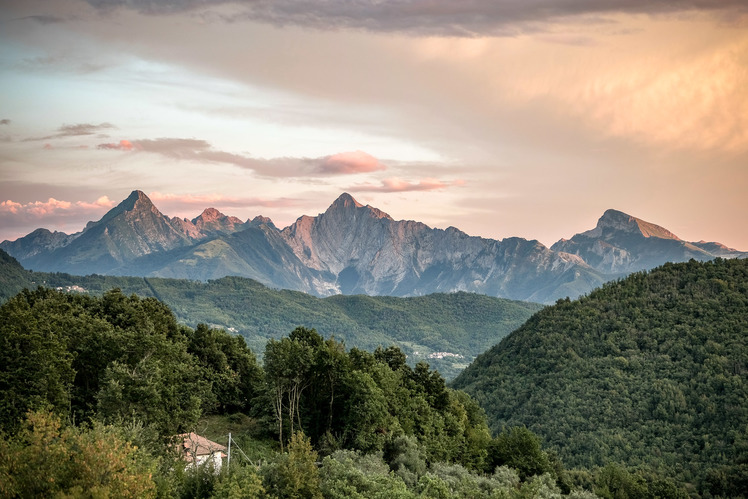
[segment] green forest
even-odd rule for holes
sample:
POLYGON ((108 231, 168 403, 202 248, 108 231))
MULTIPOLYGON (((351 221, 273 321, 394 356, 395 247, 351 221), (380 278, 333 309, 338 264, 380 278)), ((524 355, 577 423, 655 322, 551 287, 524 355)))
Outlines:
POLYGON ((43 287, 21 290, 0 307, 0 497, 175 497, 342 498, 355 497, 494 498, 577 497, 628 498, 745 497, 748 486, 748 349, 748 260, 717 260, 705 263, 672 264, 610 284, 576 301, 563 300, 543 309, 477 360, 451 384, 426 362, 410 363, 399 346, 382 344, 370 350, 348 346, 338 336, 297 325, 253 352, 243 337, 206 324, 184 325, 164 302, 115 289, 100 294, 68 292, 43 287), (219 473, 209 466, 187 467, 175 448, 177 435, 193 431, 225 445, 231 431, 235 454, 219 473))
POLYGON ((412 368, 419 360, 425 360, 448 380, 452 379, 478 355, 497 343, 543 307, 539 304, 502 299, 469 293, 436 294, 420 297, 405 298, 338 295, 323 299, 299 292, 272 289, 248 278, 228 277, 207 282, 172 279, 92 275, 80 276, 58 273, 42 273, 25 270, 16 260, 0 249, 0 304, 25 288, 34 289, 39 285, 99 296, 114 288, 120 288, 124 294, 136 294, 141 297, 155 297, 169 306, 179 322, 194 328, 201 323, 241 335, 253 351, 262 352, 268 339, 279 339, 299 325, 316 329, 345 342, 347 346, 372 351, 379 346, 397 345, 407 356, 412 368), (437 352, 446 352, 454 355, 440 356, 437 352))
POLYGON ((421 362, 411 369, 402 351, 394 346, 365 352, 301 326, 266 344, 261 365, 241 337, 199 324, 195 329, 179 324, 169 308, 154 298, 140 298, 114 289, 99 297, 40 288, 23 291, 0 306, 0 495, 4 497, 272 497, 284 498, 411 497, 457 498, 490 497, 645 497, 656 492, 661 497, 685 497, 685 492, 667 477, 639 474, 613 464, 594 470, 566 470, 558 457, 544 449, 538 436, 518 425, 491 436, 484 411, 466 393, 449 388, 440 374, 421 362), (242 450, 219 474, 208 467, 186 468, 174 450, 174 435, 197 430, 218 441, 232 430, 236 447, 242 450))
POLYGON ((538 313, 498 345, 482 355, 454 381, 453 386, 469 393, 487 412, 489 425, 494 431, 522 424, 541 437, 548 450, 557 453, 567 466, 588 468, 615 461, 630 468, 673 477, 693 495, 745 496, 748 491, 748 260, 717 260, 704 263, 667 264, 648 273, 636 273, 619 282, 608 283, 590 295, 574 301, 562 300, 538 313))

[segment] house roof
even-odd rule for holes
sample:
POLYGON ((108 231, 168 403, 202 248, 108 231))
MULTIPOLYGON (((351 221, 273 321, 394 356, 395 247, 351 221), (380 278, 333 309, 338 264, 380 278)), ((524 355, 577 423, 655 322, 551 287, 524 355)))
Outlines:
POLYGON ((220 453, 221 457, 225 457, 226 447, 210 440, 193 432, 182 434, 177 436, 182 438, 181 450, 186 461, 191 461, 196 457, 220 453))

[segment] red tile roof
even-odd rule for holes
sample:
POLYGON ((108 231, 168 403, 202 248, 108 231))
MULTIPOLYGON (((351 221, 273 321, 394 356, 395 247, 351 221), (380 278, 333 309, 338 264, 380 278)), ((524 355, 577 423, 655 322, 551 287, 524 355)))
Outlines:
POLYGON ((185 460, 192 461, 195 457, 213 454, 220 453, 221 457, 225 457, 226 447, 199 435, 193 432, 178 435, 182 440, 181 448, 185 460))

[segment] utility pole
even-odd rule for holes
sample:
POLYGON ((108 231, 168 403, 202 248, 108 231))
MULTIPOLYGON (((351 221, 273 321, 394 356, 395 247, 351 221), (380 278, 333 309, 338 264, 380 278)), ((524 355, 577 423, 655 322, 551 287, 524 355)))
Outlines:
POLYGON ((230 469, 231 451, 231 444, 232 436, 231 438, 231 433, 230 431, 228 438, 228 443, 227 468, 227 472, 230 473, 230 469))

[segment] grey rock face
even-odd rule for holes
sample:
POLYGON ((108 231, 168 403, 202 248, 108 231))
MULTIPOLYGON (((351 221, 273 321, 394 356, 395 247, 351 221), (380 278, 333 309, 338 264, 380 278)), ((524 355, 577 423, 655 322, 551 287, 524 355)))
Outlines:
POLYGON ((740 258, 745 257, 746 253, 732 250, 718 243, 690 243, 682 240, 667 229, 616 210, 607 210, 599 220, 595 228, 574 236, 569 240, 560 240, 551 247, 552 250, 577 255, 596 270, 606 274, 623 274, 650 269, 668 262, 680 262, 692 259, 701 260, 709 260, 717 257, 740 258))
POLYGON ((315 217, 303 216, 290 226, 278 231, 270 219, 259 216, 246 223, 210 208, 192 220, 167 217, 160 212, 142 192, 136 191, 97 222, 90 222, 82 232, 71 235, 40 229, 16 241, 5 241, 0 246, 29 269, 86 274, 90 273, 171 277, 204 280, 234 275, 252 278, 268 286, 297 290, 322 296, 341 293, 352 294, 415 296, 438 292, 470 291, 505 298, 543 302, 582 295, 611 278, 671 261, 745 255, 715 243, 686 243, 665 229, 615 210, 607 210, 594 229, 559 242, 549 249, 537 241, 518 238, 496 240, 470 236, 455 228, 434 229, 416 221, 397 221, 376 208, 360 204, 348 194, 341 195, 325 212, 315 217))
POLYGON ((396 221, 376 208, 359 204, 349 194, 343 194, 323 213, 316 217, 302 217, 280 233, 299 260, 309 267, 336 277, 334 282, 324 283, 325 289, 315 289, 318 294, 335 293, 408 296, 440 292, 470 291, 517 299, 541 301, 554 300, 560 290, 573 290, 578 283, 587 291, 589 283, 580 281, 581 277, 590 278, 598 285, 603 282, 580 258, 553 252, 538 242, 515 238, 499 241, 470 236, 454 228, 434 229, 415 221, 396 221))

